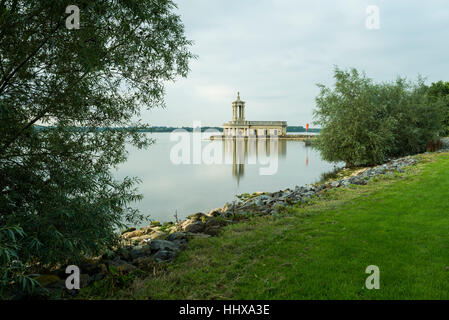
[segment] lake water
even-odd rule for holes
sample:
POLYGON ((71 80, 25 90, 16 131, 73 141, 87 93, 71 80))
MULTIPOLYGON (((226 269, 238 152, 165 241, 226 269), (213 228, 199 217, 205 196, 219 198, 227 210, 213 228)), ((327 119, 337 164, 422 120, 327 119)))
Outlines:
POLYGON ((174 221, 175 212, 181 220, 190 214, 198 212, 207 212, 211 209, 221 207, 227 202, 231 202, 236 199, 235 195, 248 192, 265 191, 271 192, 315 182, 319 179, 321 174, 334 169, 334 164, 322 160, 318 152, 301 141, 293 141, 261 139, 209 140, 205 133, 201 140, 191 132, 179 140, 171 141, 169 133, 154 133, 150 135, 157 141, 146 150, 140 150, 132 146, 128 146, 128 161, 120 166, 115 175, 118 179, 128 176, 139 177, 142 181, 138 191, 144 195, 143 200, 133 205, 152 220, 174 221), (201 158, 201 154, 194 152, 200 149, 203 154, 216 155, 215 163, 209 164, 211 159, 201 158), (180 141, 188 141, 189 145, 181 145, 180 141), (186 163, 175 164, 183 159, 186 163))

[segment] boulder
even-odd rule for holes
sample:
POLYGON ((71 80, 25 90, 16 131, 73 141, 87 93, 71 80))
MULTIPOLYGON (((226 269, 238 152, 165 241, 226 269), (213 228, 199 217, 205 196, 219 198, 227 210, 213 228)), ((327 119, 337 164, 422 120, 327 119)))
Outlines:
POLYGON ((168 236, 167 240, 171 241, 182 240, 187 240, 195 238, 207 238, 211 236, 203 233, 196 233, 180 232, 176 232, 168 236))
POLYGON ((131 227, 129 228, 128 228, 122 231, 122 235, 126 233, 128 233, 136 230, 136 228, 135 227, 131 227))
MULTIPOLYGON (((258 198, 265 202, 266 201, 272 200, 271 196, 267 195, 260 195, 258 198)), ((282 196, 283 194, 282 190, 281 192, 280 190, 278 193, 278 196, 282 196)))
POLYGON ((157 239, 161 239, 166 237, 166 233, 162 231, 157 230, 157 231, 152 232, 150 235, 150 239, 152 240, 157 239))
POLYGON ((138 236, 137 237, 129 238, 129 240, 133 242, 137 242, 142 244, 146 242, 147 241, 152 239, 152 236, 148 234, 144 235, 138 236))
POLYGON ((114 260, 110 260, 106 261, 107 265, 110 267, 112 266, 116 268, 118 272, 126 273, 135 269, 136 269, 136 267, 129 263, 120 259, 121 258, 116 257, 114 260))
POLYGON ((185 232, 198 233, 199 233, 203 231, 205 227, 205 223, 204 223, 200 221, 196 221, 188 224, 186 226, 185 225, 183 229, 185 232))
POLYGON ((302 196, 306 198, 309 198, 314 196, 315 194, 315 192, 311 191, 310 191, 303 193, 303 194, 302 196))
POLYGON ((365 185, 366 183, 366 181, 365 180, 360 178, 361 177, 353 177, 352 179, 351 177, 351 182, 352 184, 361 185, 365 185))
POLYGON ((254 202, 251 200, 249 200, 240 208, 245 209, 250 208, 254 206, 254 202))
POLYGON ((61 280, 57 275, 51 274, 41 274, 43 275, 39 275, 36 279, 43 287, 46 287, 56 283, 60 281, 61 280))
POLYGON ((189 219, 188 219, 186 220, 185 220, 179 223, 176 227, 176 229, 180 231, 184 230, 184 228, 196 221, 194 221, 189 219))
POLYGON ((216 217, 221 215, 222 211, 222 209, 220 208, 217 208, 213 209, 210 211, 209 212, 207 215, 207 216, 212 217, 216 217))
POLYGON ((192 221, 194 222, 197 221, 204 221, 202 220, 207 218, 207 216, 203 213, 199 212, 188 216, 187 218, 192 221))
POLYGON ((340 186, 341 185, 340 181, 333 181, 331 184, 331 186, 335 188, 340 186))
POLYGON ((171 234, 170 234, 167 239, 168 241, 172 241, 177 240, 187 239, 187 233, 183 232, 176 232, 171 234))
POLYGON ((155 239, 150 242, 149 246, 153 252, 156 251, 164 250, 173 251, 179 251, 179 247, 173 241, 161 240, 155 239))
POLYGON ((154 239, 163 238, 167 235, 164 232, 160 231, 154 231, 149 234, 146 234, 141 236, 130 238, 128 239, 142 244, 154 239))
MULTIPOLYGON (((126 260, 128 261, 132 259, 130 255, 129 250, 123 247, 119 247, 116 252, 121 259, 126 260)), ((90 272, 87 273, 91 274, 90 272)))
POLYGON ((222 213, 228 210, 229 210, 229 209, 231 205, 232 204, 227 203, 222 207, 221 211, 222 213))
POLYGON ((146 227, 130 232, 125 233, 121 236, 126 239, 132 238, 139 237, 146 235, 152 232, 152 230, 150 227, 146 227))
POLYGON ((134 260, 140 257, 149 256, 151 253, 151 246, 147 245, 140 245, 134 247, 128 251, 130 256, 132 260, 134 260))
POLYGON ((229 224, 230 222, 227 220, 222 219, 218 218, 212 218, 205 223, 204 231, 202 231, 206 234, 212 235, 213 236, 218 235, 219 232, 221 228, 229 224))

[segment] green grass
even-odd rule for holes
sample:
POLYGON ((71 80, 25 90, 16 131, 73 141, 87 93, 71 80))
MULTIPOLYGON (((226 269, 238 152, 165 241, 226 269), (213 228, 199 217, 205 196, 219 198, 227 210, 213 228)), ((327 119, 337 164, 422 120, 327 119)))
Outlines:
POLYGON ((220 237, 191 241, 174 264, 162 273, 135 282, 117 296, 122 298, 153 299, 449 299, 449 154, 424 154, 424 160, 416 166, 408 168, 405 173, 379 178, 365 186, 354 186, 330 191, 322 198, 302 207, 290 207, 282 217, 262 217, 227 227, 220 237), (368 276, 364 271, 369 264, 380 267, 380 290, 369 290, 365 288, 365 281, 368 276))

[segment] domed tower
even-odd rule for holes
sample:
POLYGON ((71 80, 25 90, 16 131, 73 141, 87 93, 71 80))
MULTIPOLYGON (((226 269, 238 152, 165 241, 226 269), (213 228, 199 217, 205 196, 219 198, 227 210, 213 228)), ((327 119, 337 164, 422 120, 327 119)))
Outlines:
POLYGON ((232 103, 232 107, 233 111, 232 121, 236 122, 243 121, 245 120, 244 111, 245 106, 245 102, 241 100, 240 99, 239 91, 238 93, 237 100, 232 103))

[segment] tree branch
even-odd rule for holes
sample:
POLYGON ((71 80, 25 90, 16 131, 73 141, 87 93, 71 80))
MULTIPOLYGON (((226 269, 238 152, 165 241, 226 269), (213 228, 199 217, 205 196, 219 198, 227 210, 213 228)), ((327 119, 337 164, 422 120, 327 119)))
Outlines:
POLYGON ((50 34, 50 36, 45 39, 40 45, 27 56, 25 60, 20 63, 16 68, 9 73, 9 75, 5 77, 1 86, 0 87, 0 97, 8 84, 8 83, 23 66, 40 51, 40 50, 48 41, 54 34, 60 26, 60 21, 55 28, 54 28, 50 34))

